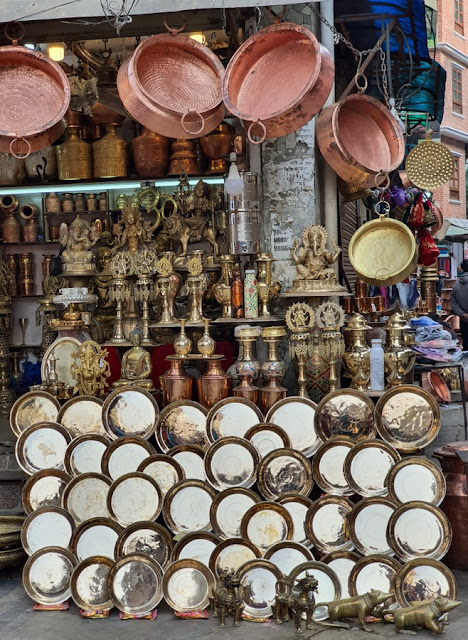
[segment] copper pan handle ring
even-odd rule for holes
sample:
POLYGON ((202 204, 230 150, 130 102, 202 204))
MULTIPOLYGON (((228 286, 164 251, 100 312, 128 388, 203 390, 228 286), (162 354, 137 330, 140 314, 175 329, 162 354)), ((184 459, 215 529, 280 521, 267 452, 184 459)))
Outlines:
POLYGON ((189 110, 184 113, 181 119, 181 124, 185 132, 192 135, 196 135, 200 134, 203 130, 205 126, 205 120, 202 114, 194 110, 189 110), (188 115, 194 114, 200 118, 201 123, 199 129, 192 131, 187 128, 185 124, 185 121, 188 115))
POLYGON ((379 216, 379 218, 381 221, 385 219, 389 214, 390 210, 390 205, 387 201, 383 200, 379 200, 374 206, 374 210, 375 214, 379 216))
POLYGON ((166 14, 164 17, 163 22, 164 26, 169 33, 174 36, 181 32, 185 29, 186 21, 182 11, 180 11, 176 13, 179 13, 182 17, 182 23, 181 27, 177 28, 173 28, 169 26, 166 19, 166 14))
POLYGON ((31 145, 28 139, 23 137, 19 137, 15 138, 11 141, 9 146, 9 150, 12 156, 18 159, 24 159, 28 157, 30 155, 31 151, 31 145), (13 150, 13 146, 15 142, 20 142, 18 141, 23 141, 26 143, 27 147, 27 151, 23 154, 18 153, 18 154, 13 150))
POLYGON ((358 71, 355 76, 354 78, 354 82, 358 92, 361 93, 365 93, 368 87, 368 82, 367 78, 364 73, 358 71), (362 85, 361 83, 362 80, 362 85))
POLYGON ((25 33, 25 29, 22 23, 18 21, 10 21, 5 25, 4 30, 4 34, 7 39, 11 41, 14 46, 18 45, 18 41, 22 39, 25 33))
POLYGON ((375 177, 375 182, 376 188, 382 191, 386 191, 389 188, 390 184, 390 178, 387 172, 383 170, 381 170, 375 177), (383 179, 383 184, 382 182, 383 179))
POLYGON ((253 144, 261 144, 265 141, 267 133, 265 125, 261 121, 257 119, 257 120, 253 121, 250 125, 247 132, 248 140, 253 144), (262 133, 261 137, 257 140, 255 140, 252 136, 252 129, 257 125, 261 128, 262 132, 262 133))

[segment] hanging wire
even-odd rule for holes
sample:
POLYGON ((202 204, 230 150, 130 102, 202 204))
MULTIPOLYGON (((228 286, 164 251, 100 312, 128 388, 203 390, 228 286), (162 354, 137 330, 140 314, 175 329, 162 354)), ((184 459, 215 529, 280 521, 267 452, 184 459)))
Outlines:
POLYGON ((122 28, 133 21, 130 13, 139 0, 132 0, 129 7, 127 0, 99 0, 107 22, 116 29, 117 36, 119 35, 122 28))

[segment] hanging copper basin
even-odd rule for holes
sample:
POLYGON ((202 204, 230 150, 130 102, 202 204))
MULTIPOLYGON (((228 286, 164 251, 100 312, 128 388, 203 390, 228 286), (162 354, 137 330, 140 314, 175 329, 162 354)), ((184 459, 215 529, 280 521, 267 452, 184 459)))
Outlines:
POLYGON ((61 136, 67 127, 65 119, 61 119, 60 121, 48 129, 40 133, 33 136, 23 137, 18 138, 0 135, 0 152, 12 153, 15 157, 25 158, 31 153, 41 150, 55 142, 61 136))
POLYGON ((228 110, 243 121, 252 142, 252 135, 260 135, 260 142, 265 139, 283 136, 299 129, 316 115, 327 99, 334 81, 334 67, 330 54, 305 27, 292 23, 278 23, 270 26, 256 33, 243 43, 229 62, 223 84, 223 99, 228 110))
POLYGON ((344 181, 362 187, 376 187, 375 180, 379 173, 393 171, 400 165, 404 156, 404 139, 402 131, 396 120, 385 106, 377 100, 364 94, 353 94, 324 109, 317 118, 316 129, 317 142, 326 161, 344 181))

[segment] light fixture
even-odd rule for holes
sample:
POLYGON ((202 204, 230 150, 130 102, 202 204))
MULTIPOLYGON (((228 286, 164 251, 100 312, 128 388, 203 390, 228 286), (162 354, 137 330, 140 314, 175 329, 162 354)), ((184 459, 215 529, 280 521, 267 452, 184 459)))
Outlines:
POLYGON ((389 101, 390 107, 390 111, 402 130, 404 132, 406 128, 405 123, 401 120, 400 116, 396 107, 395 99, 390 97, 389 101))
POLYGON ((24 45, 26 49, 27 48, 31 50, 35 50, 36 49, 36 45, 32 43, 28 43, 24 44, 24 45))
POLYGON ((205 36, 203 32, 199 32, 195 33, 190 34, 190 38, 202 44, 204 44, 206 39, 205 40, 205 36))
POLYGON ((239 173, 236 163, 236 154, 231 152, 230 157, 230 161, 231 163, 227 179, 225 180, 224 189, 227 194, 233 196, 237 196, 241 194, 244 189, 244 183, 239 173))
POLYGON ((64 43, 56 42, 58 43, 51 43, 47 45, 47 55, 53 60, 59 62, 63 60, 65 56, 65 47, 64 43))

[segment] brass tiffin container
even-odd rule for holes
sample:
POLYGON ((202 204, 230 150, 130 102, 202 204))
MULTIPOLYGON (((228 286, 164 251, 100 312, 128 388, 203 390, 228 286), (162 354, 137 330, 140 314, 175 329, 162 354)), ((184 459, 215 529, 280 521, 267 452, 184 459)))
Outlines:
POLYGON ((59 180, 90 180, 93 176, 93 170, 92 147, 80 138, 78 134, 79 125, 69 125, 67 139, 64 143, 56 147, 56 150, 59 180))
POLYGON ((116 124, 106 124, 106 133, 101 139, 96 141, 92 144, 94 168, 94 178, 112 178, 127 177, 128 144, 116 134, 116 124))

